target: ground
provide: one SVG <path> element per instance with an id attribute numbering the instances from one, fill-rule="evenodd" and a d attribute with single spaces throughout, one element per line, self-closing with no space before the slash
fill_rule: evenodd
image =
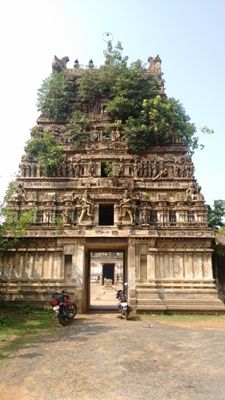
<path id="1" fill-rule="evenodd" d="M 143 315 L 134 317 L 127 321 L 119 319 L 115 313 L 101 314 L 78 315 L 72 324 L 66 327 L 58 325 L 54 334 L 47 334 L 41 335 L 39 341 L 28 343 L 12 355 L 5 361 L 1 362 L 0 379 L 0 400 L 68 400 L 76 399 L 85 400 L 143 400 L 147 399 L 168 400 L 220 400 L 225 398 L 224 362 L 225 354 L 224 338 L 225 328 L 224 318 L 217 318 L 216 326 L 213 318 L 196 318 L 170 317 L 166 318 L 152 315 Z"/>

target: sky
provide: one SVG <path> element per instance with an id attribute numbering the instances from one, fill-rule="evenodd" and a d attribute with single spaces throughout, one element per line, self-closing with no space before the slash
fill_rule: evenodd
<path id="1" fill-rule="evenodd" d="M 37 93 L 44 79 L 50 75 L 52 62 L 54 55 L 60 58 L 68 55 L 70 62 L 66 65 L 72 69 L 74 61 L 77 57 L 80 63 L 86 66 L 91 57 L 97 67 L 104 61 L 103 52 L 106 47 L 104 32 L 111 32 L 114 44 L 121 40 L 124 50 L 123 54 L 128 56 L 130 62 L 140 59 L 147 64 L 148 57 L 159 55 L 162 61 L 162 68 L 167 96 L 179 99 L 198 130 L 201 142 L 205 146 L 203 150 L 197 150 L 193 157 L 195 168 L 195 176 L 201 188 L 207 204 L 213 205 L 215 199 L 225 199 L 225 159 L 224 155 L 225 143 L 225 0 L 72 0 L 8 0 L 0 2 L 0 31 L 1 49 L 0 96 L 1 133 L 0 140 L 0 202 L 2 201 L 9 182 L 13 180 L 18 172 L 26 141 L 30 139 L 30 129 L 35 125 L 39 114 L 36 107 Z M 201 128 L 205 126 L 214 130 L 214 135 L 201 134 Z"/>

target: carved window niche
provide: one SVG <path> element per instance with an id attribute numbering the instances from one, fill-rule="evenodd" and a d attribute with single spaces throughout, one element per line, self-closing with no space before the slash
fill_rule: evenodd
<path id="1" fill-rule="evenodd" d="M 150 213 L 150 223 L 152 224 L 157 223 L 158 220 L 157 215 L 157 211 L 153 210 L 151 210 Z"/>
<path id="2" fill-rule="evenodd" d="M 64 258 L 64 277 L 65 283 L 69 283 L 71 282 L 72 268 L 72 255 L 65 255 Z"/>
<path id="3" fill-rule="evenodd" d="M 85 170 L 84 166 L 81 165 L 80 168 L 80 175 L 83 176 L 85 171 L 83 170 Z"/>
<path id="4" fill-rule="evenodd" d="M 112 168 L 112 163 L 108 162 L 101 162 L 101 177 L 110 177 L 110 173 Z"/>
<path id="5" fill-rule="evenodd" d="M 43 212 L 41 211 L 37 211 L 36 218 L 36 223 L 39 224 L 43 223 Z"/>
<path id="6" fill-rule="evenodd" d="M 195 221 L 194 213 L 192 212 L 188 212 L 187 215 L 187 221 L 190 223 L 196 222 Z"/>
<path id="7" fill-rule="evenodd" d="M 77 210 L 73 210 L 71 214 L 71 220 L 72 224 L 76 225 L 77 223 L 78 215 Z"/>
<path id="8" fill-rule="evenodd" d="M 99 225 L 102 226 L 110 226 L 114 225 L 114 204 L 99 204 Z"/>
<path id="9" fill-rule="evenodd" d="M 174 223 L 176 223 L 176 212 L 174 211 L 169 211 L 169 222 Z"/>

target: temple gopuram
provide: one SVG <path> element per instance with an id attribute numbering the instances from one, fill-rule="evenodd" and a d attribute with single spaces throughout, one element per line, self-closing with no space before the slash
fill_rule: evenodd
<path id="1" fill-rule="evenodd" d="M 212 272 L 212 232 L 207 223 L 207 211 L 203 194 L 194 174 L 194 164 L 185 144 L 179 138 L 168 144 L 153 144 L 140 153 L 130 151 L 120 127 L 113 124 L 107 111 L 107 96 L 92 104 L 87 111 L 91 119 L 91 126 L 88 132 L 88 139 L 80 146 L 74 146 L 67 136 L 68 124 L 64 121 L 58 122 L 42 114 L 38 119 L 36 127 L 31 132 L 31 138 L 39 138 L 49 131 L 63 151 L 63 157 L 53 174 L 47 175 L 35 154 L 26 152 L 22 156 L 15 188 L 7 204 L 8 209 L 20 214 L 31 209 L 35 210 L 35 217 L 27 232 L 16 247 L 1 251 L 0 262 L 0 287 L 2 300 L 24 301 L 28 303 L 48 303 L 54 291 L 67 290 L 76 297 L 80 312 L 88 313 L 90 308 L 91 254 L 106 252 L 118 252 L 122 255 L 119 278 L 123 283 L 128 281 L 128 298 L 135 311 L 219 311 L 224 309 L 223 303 L 219 300 Z M 54 73 L 64 74 L 68 80 L 78 87 L 82 68 L 76 60 L 73 68 L 67 68 L 68 57 L 61 59 L 55 57 L 52 66 Z M 149 57 L 149 64 L 145 73 L 155 77 L 158 84 L 160 96 L 165 97 L 160 58 Z"/>

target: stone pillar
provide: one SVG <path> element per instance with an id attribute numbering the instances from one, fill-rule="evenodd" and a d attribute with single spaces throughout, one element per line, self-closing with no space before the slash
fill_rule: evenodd
<path id="1" fill-rule="evenodd" d="M 203 267 L 203 278 L 206 279 L 213 279 L 212 270 L 212 258 L 211 253 L 207 253 L 209 252 L 203 254 L 203 264 L 202 269 Z"/>
<path id="2" fill-rule="evenodd" d="M 119 218 L 120 218 L 119 213 L 119 206 L 118 204 L 114 204 L 114 225 L 118 225 L 120 221 Z"/>
<path id="3" fill-rule="evenodd" d="M 85 309 L 85 305 L 86 299 L 84 295 L 85 291 L 84 273 L 85 259 L 85 247 L 83 243 L 79 243 L 77 244 L 76 255 L 75 264 L 74 277 L 76 284 L 76 296 L 78 304 L 79 311 L 83 312 Z"/>
<path id="4" fill-rule="evenodd" d="M 148 255 L 147 256 L 147 282 L 149 282 L 155 284 L 156 277 L 155 273 L 156 265 L 156 255 L 157 249 L 153 248 L 150 247 L 148 251 L 149 251 Z"/>
<path id="5" fill-rule="evenodd" d="M 202 253 L 198 252 L 195 252 L 194 255 L 194 278 L 196 279 L 200 279 L 200 281 L 203 277 L 203 273 L 202 266 L 203 262 L 202 257 Z"/>
<path id="6" fill-rule="evenodd" d="M 129 239 L 128 244 L 128 255 L 127 260 L 128 268 L 127 266 L 128 271 L 127 275 L 129 296 L 129 301 L 130 299 L 131 304 L 135 306 L 136 299 L 135 280 L 135 240 Z"/>

